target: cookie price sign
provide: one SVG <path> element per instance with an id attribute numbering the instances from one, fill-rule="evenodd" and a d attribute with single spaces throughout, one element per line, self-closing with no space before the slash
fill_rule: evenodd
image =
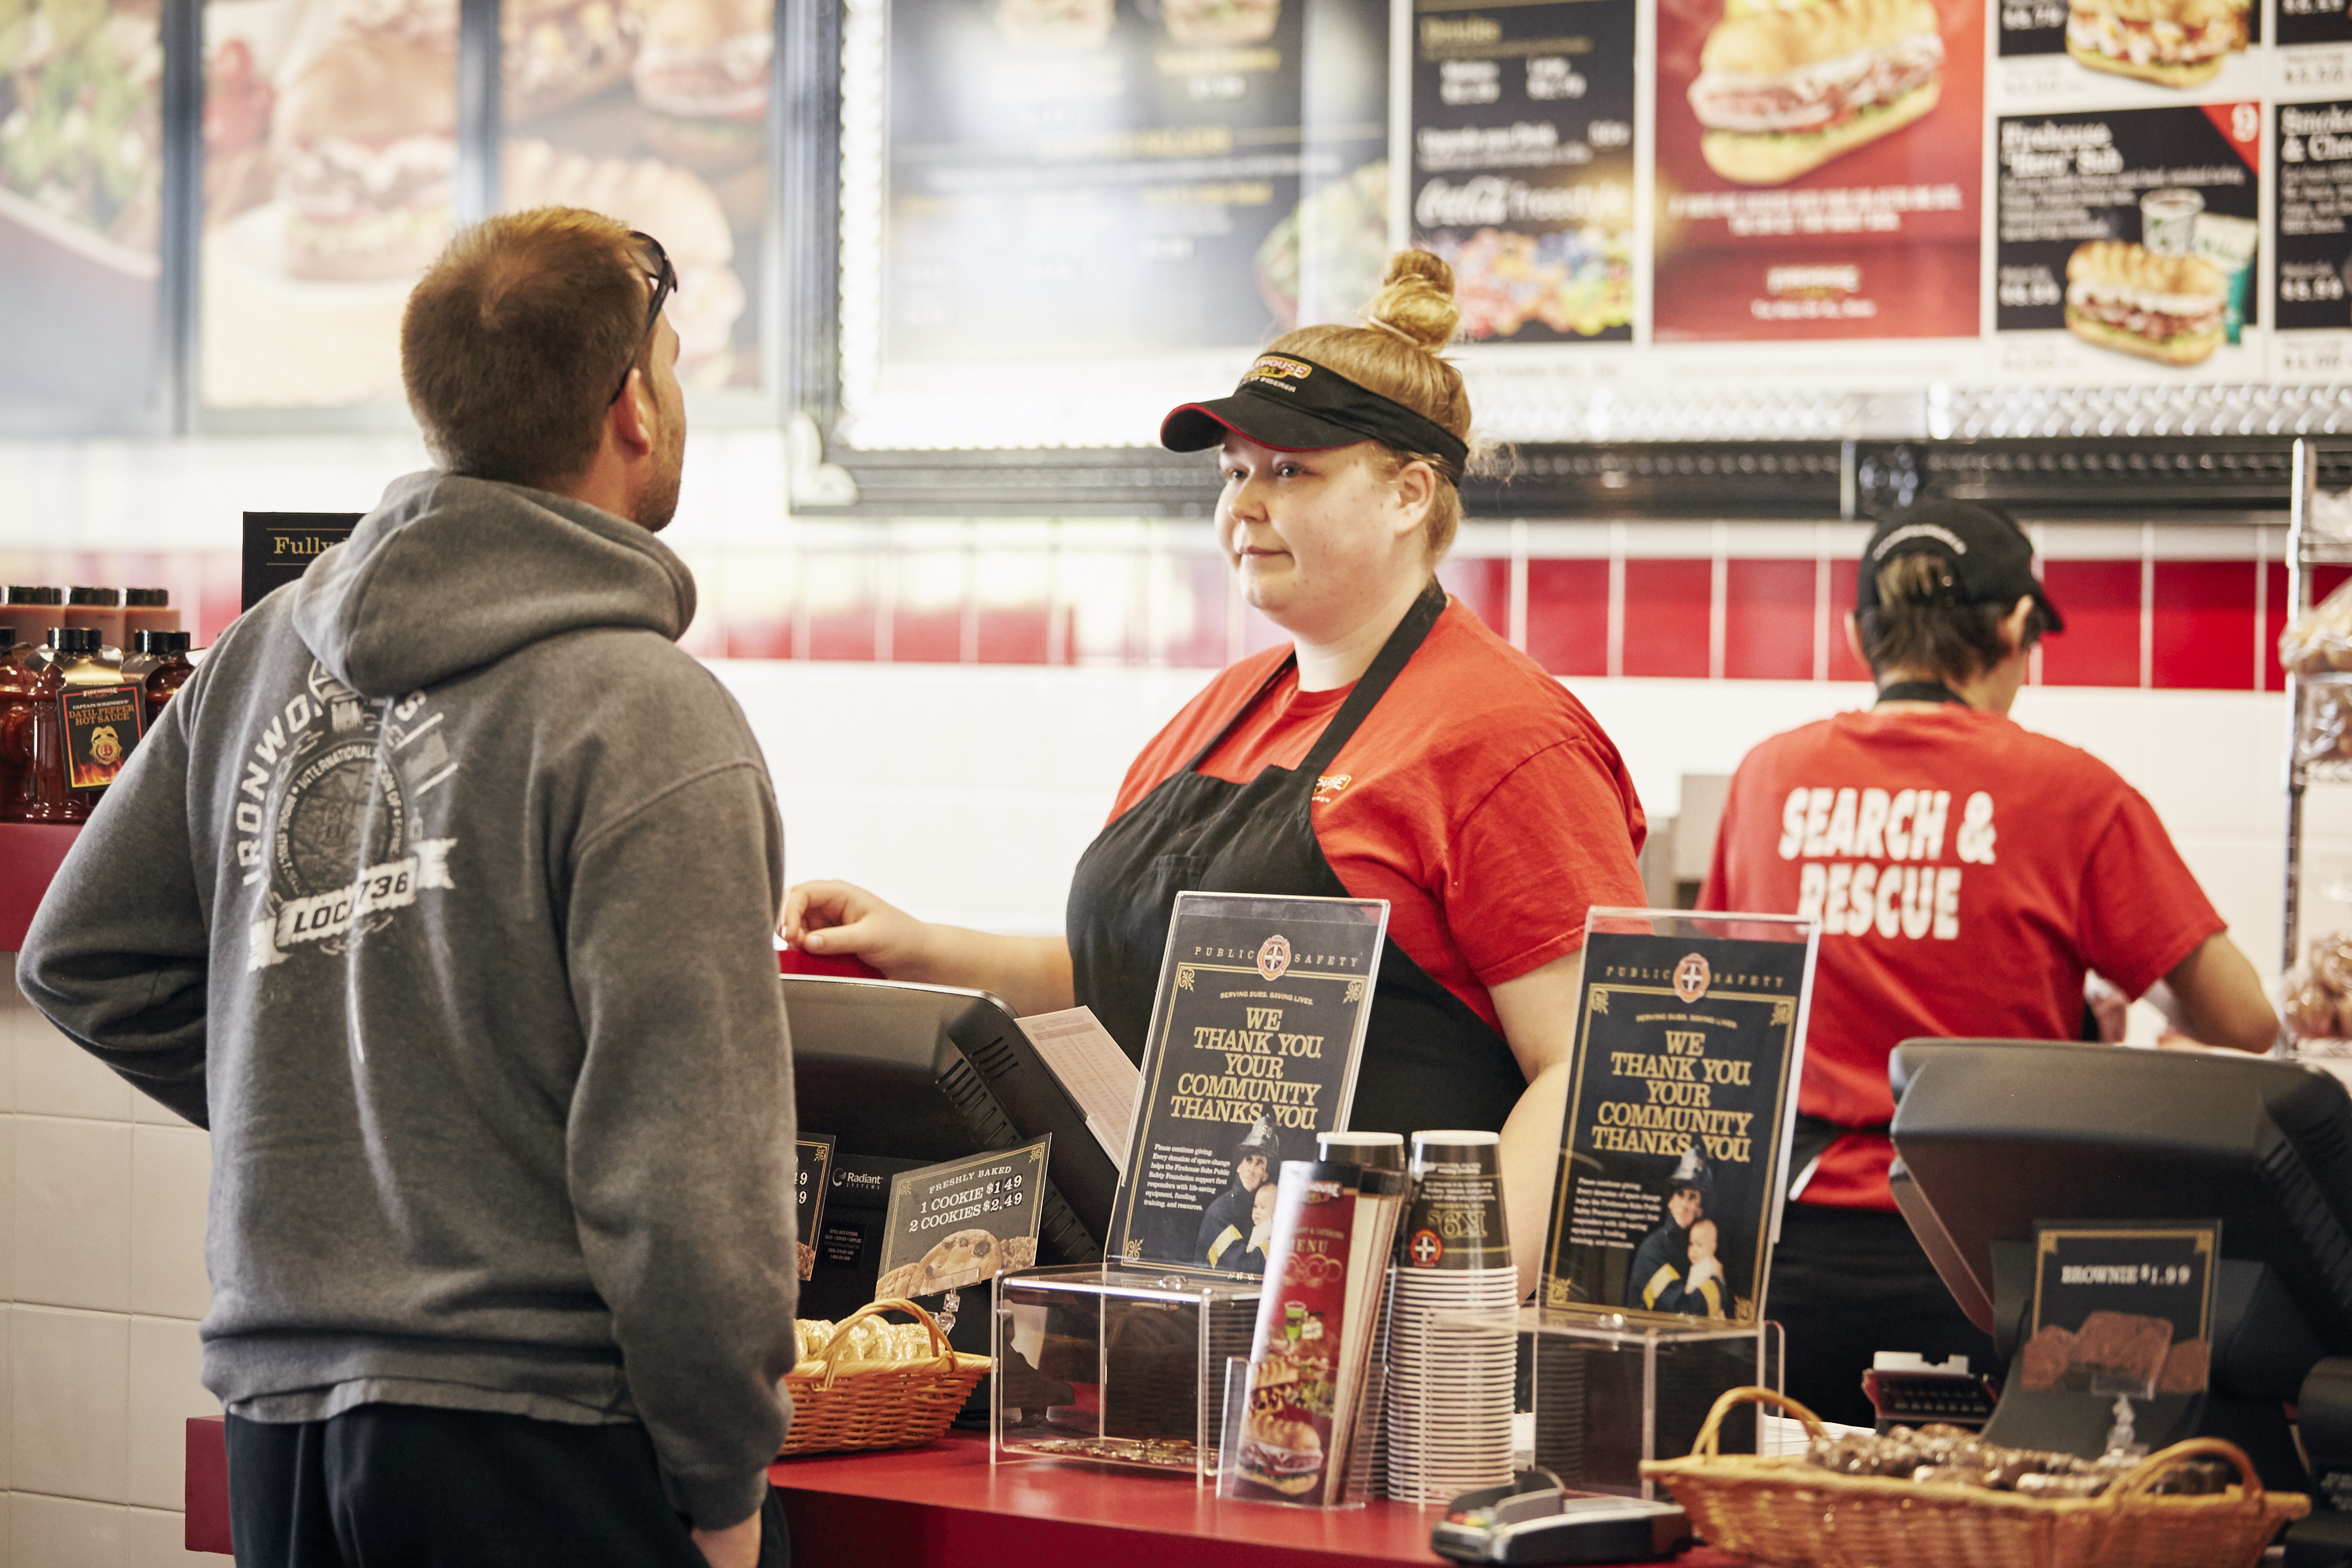
<path id="1" fill-rule="evenodd" d="M 1042 1215 L 1051 1135 L 1026 1144 L 902 1173 L 892 1179 L 877 1299 L 930 1295 L 982 1284 L 1004 1268 L 1034 1266 Z"/>

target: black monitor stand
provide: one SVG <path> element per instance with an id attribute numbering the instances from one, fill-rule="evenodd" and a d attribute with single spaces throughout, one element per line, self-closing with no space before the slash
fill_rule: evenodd
<path id="1" fill-rule="evenodd" d="M 2313 1482 L 2299 1455 L 2284 1410 L 2299 1394 L 2304 1376 L 2324 1350 L 2278 1277 L 2265 1264 L 2224 1258 L 2217 1262 L 2210 1385 L 2204 1394 L 2165 1395 L 2133 1402 L 2135 1436 L 2152 1451 L 2193 1436 L 2223 1437 L 2247 1453 L 2267 1489 L 2310 1492 Z M 1996 1347 L 2012 1373 L 1983 1436 L 2003 1446 L 2095 1456 L 2105 1450 L 2114 1418 L 2112 1397 L 2072 1391 L 2026 1391 L 2017 1386 L 2016 1369 L 2033 1301 L 2035 1253 L 2031 1241 L 1991 1242 Z"/>

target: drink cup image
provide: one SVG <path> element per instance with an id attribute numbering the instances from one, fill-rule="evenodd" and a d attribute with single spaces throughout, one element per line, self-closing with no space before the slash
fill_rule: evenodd
<path id="1" fill-rule="evenodd" d="M 2227 289 L 2225 321 L 2227 342 L 2235 344 L 2242 341 L 2245 308 L 2258 245 L 2259 225 L 2253 220 L 2201 212 L 2195 220 L 2192 254 L 2212 265 L 2224 278 Z"/>
<path id="2" fill-rule="evenodd" d="M 2142 231 L 2141 243 L 2147 249 L 2159 255 L 2186 256 L 2194 254 L 2196 229 L 2206 203 L 2199 191 L 2184 187 L 2171 187 L 2148 192 L 2141 198 Z"/>

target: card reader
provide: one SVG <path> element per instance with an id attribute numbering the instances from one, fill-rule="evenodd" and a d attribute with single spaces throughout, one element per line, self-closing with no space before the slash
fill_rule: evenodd
<path id="1" fill-rule="evenodd" d="M 1445 1559 L 1460 1563 L 1531 1565 L 1624 1563 L 1667 1559 L 1691 1544 L 1693 1537 L 1686 1513 L 1675 1504 L 1611 1496 L 1569 1497 L 1556 1476 L 1538 1468 L 1519 1471 L 1511 1485 L 1463 1493 L 1450 1502 L 1446 1519 L 1433 1529 L 1432 1549 Z"/>

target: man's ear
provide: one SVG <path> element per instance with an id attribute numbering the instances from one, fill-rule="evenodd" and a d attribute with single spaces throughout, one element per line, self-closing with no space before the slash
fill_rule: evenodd
<path id="1" fill-rule="evenodd" d="M 1843 631 L 1846 642 L 1855 662 L 1867 669 L 1868 663 L 1860 640 L 1856 613 L 1849 609 L 1843 617 Z"/>
<path id="2" fill-rule="evenodd" d="M 2035 602 L 2030 595 L 2020 597 L 2011 611 L 2000 622 L 2000 639 L 2012 656 L 2023 652 L 2025 646 L 2025 630 Z"/>
<path id="3" fill-rule="evenodd" d="M 632 369 L 622 393 L 607 411 L 606 423 L 621 456 L 632 459 L 650 455 L 656 448 L 655 418 L 652 392 L 642 365 Z"/>

